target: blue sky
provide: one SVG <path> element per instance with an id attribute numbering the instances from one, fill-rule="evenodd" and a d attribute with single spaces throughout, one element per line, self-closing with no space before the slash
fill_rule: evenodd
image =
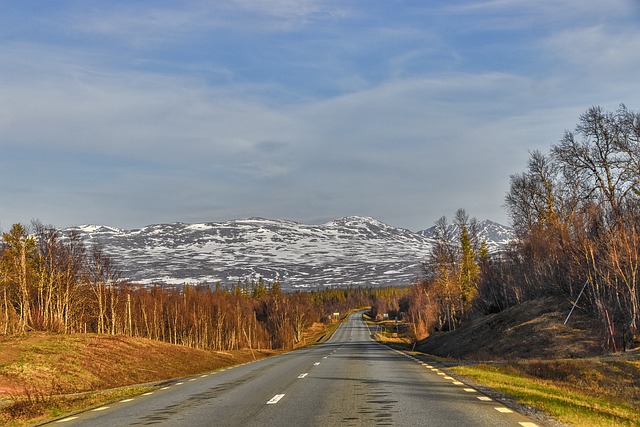
<path id="1" fill-rule="evenodd" d="M 416 230 L 428 228 L 443 214 L 450 218 L 460 207 L 473 216 L 509 223 L 503 205 L 511 174 L 523 172 L 530 150 L 546 151 L 577 123 L 580 114 L 594 104 L 612 111 L 621 103 L 640 111 L 640 2 L 634 0 L 595 0 L 354 1 L 279 0 L 181 1 L 14 1 L 0 4 L 0 229 L 35 218 L 58 227 L 92 223 L 128 228 L 166 222 L 204 222 L 258 216 L 316 223 L 348 215 L 370 215 L 391 225 Z"/>

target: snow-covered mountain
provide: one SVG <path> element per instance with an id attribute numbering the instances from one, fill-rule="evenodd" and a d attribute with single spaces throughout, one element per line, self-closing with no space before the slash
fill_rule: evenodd
<path id="1" fill-rule="evenodd" d="M 420 273 L 420 266 L 430 251 L 433 241 L 430 236 L 390 226 L 369 217 L 347 217 L 319 225 L 305 225 L 290 221 L 253 218 L 215 223 L 188 224 L 182 223 L 152 225 L 138 229 L 126 230 L 109 227 L 88 225 L 64 229 L 64 234 L 74 230 L 80 233 L 88 244 L 100 242 L 106 253 L 113 256 L 121 269 L 123 278 L 138 283 L 182 284 L 187 283 L 233 283 L 244 278 L 255 279 L 262 277 L 268 281 L 279 280 L 285 289 L 333 286 L 364 285 L 376 286 L 410 284 Z"/>

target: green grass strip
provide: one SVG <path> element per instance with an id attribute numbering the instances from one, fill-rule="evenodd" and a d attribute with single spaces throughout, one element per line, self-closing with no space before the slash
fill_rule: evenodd
<path id="1" fill-rule="evenodd" d="M 609 400 L 605 397 L 596 397 L 581 393 L 579 390 L 556 386 L 552 382 L 525 377 L 503 372 L 500 367 L 484 365 L 460 366 L 452 369 L 455 373 L 469 377 L 482 384 L 500 391 L 516 398 L 519 403 L 528 405 L 539 409 L 568 424 L 583 426 L 640 426 L 640 418 L 633 407 L 623 402 L 617 402 Z"/>

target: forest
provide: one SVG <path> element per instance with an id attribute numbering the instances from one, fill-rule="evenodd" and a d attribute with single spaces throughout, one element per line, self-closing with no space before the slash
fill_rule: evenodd
<path id="1" fill-rule="evenodd" d="M 15 223 L 9 232 L 3 233 L 0 254 L 0 334 L 25 334 L 29 331 L 48 331 L 56 333 L 80 333 L 117 334 L 153 339 L 197 348 L 215 350 L 292 348 L 303 341 L 305 330 L 314 323 L 334 321 L 332 313 L 344 313 L 354 308 L 368 306 L 386 294 L 395 294 L 399 290 L 392 288 L 329 288 L 317 291 L 284 293 L 278 282 L 244 281 L 228 285 L 141 286 L 121 280 L 117 262 L 98 244 L 87 246 L 76 233 L 63 238 L 58 230 L 34 220 L 29 228 Z"/>
<path id="2" fill-rule="evenodd" d="M 494 313 L 536 298 L 552 297 L 569 309 L 575 302 L 578 309 L 591 314 L 601 325 L 604 346 L 611 347 L 616 340 L 624 343 L 638 336 L 640 321 L 640 115 L 622 106 L 610 113 L 595 105 L 583 113 L 573 131 L 567 131 L 547 152 L 531 151 L 525 171 L 511 176 L 505 205 L 517 237 L 507 249 L 491 256 L 477 234 L 476 221 L 460 208 L 450 226 L 444 216 L 436 222 L 437 235 L 434 249 L 424 264 L 424 279 L 409 290 L 409 294 L 398 302 L 398 307 L 413 325 L 416 338 L 422 338 L 435 331 L 452 330 L 475 316 Z"/>

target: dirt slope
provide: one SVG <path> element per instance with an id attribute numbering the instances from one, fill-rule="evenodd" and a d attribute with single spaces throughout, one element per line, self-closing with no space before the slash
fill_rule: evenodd
<path id="1" fill-rule="evenodd" d="M 484 316 L 452 332 L 434 334 L 417 344 L 416 350 L 438 356 L 469 360 L 504 360 L 536 358 L 548 359 L 586 357 L 603 353 L 601 328 L 593 319 L 576 309 L 566 326 L 563 323 L 571 307 L 568 303 L 560 307 L 556 299 L 546 298 L 528 302 L 496 314 Z"/>

